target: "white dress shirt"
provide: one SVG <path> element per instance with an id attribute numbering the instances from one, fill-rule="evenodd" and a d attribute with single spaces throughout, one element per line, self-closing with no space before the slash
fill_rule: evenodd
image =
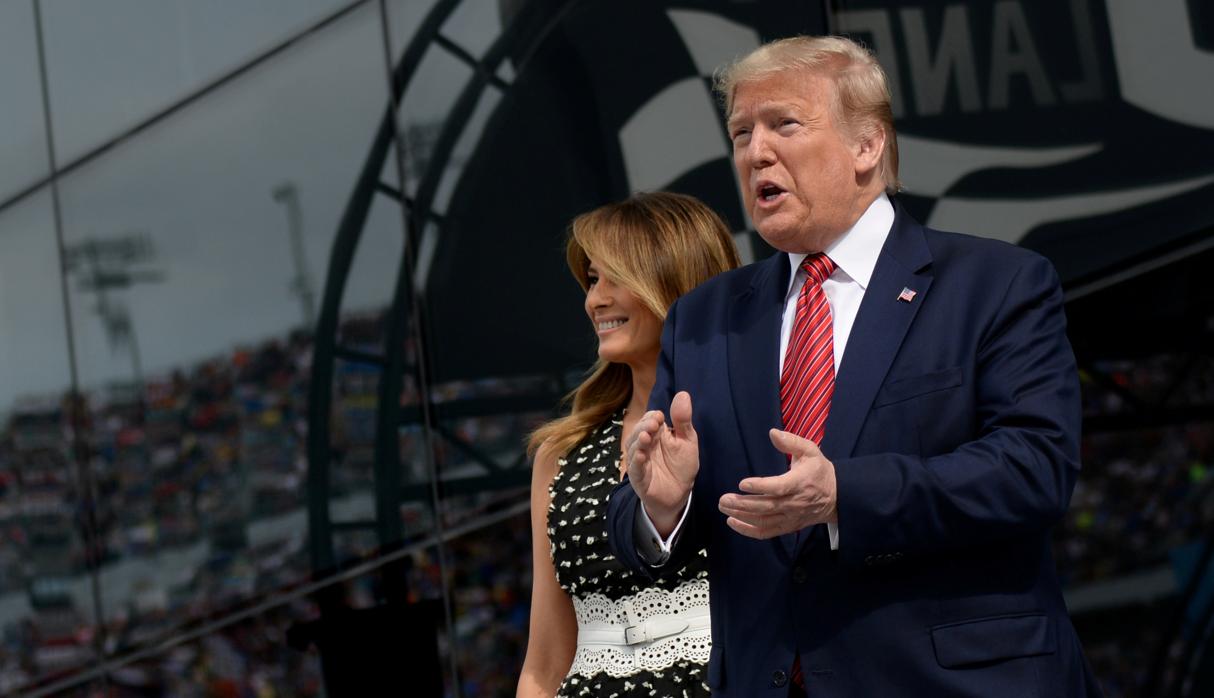
<path id="1" fill-rule="evenodd" d="M 893 225 L 894 209 L 886 194 L 881 194 L 870 205 L 854 226 L 826 249 L 826 255 L 838 266 L 822 285 L 832 313 L 835 370 L 837 375 L 855 319 L 876 265 L 880 252 Z M 638 550 L 643 558 L 655 566 L 661 566 L 669 557 L 671 549 L 678 536 L 690 505 L 690 496 L 681 519 L 669 537 L 663 540 L 641 506 L 634 526 Z M 800 267 L 807 254 L 789 254 L 788 259 L 792 271 L 786 292 L 780 333 L 778 375 L 782 375 L 785 354 L 794 323 L 798 296 L 808 274 Z M 837 524 L 827 524 L 831 547 L 838 550 L 839 534 Z"/>

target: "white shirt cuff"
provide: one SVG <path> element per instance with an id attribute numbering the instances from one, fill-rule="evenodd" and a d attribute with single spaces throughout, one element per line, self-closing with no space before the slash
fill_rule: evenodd
<path id="1" fill-rule="evenodd" d="M 669 536 L 663 539 L 657 530 L 645 509 L 643 501 L 637 511 L 634 523 L 634 535 L 637 551 L 641 558 L 652 567 L 659 567 L 665 564 L 670 558 L 672 549 L 677 542 L 690 507 L 691 493 L 688 498 L 678 522 Z"/>

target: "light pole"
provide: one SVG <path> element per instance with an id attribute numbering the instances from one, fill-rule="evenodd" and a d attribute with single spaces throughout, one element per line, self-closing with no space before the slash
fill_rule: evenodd
<path id="1" fill-rule="evenodd" d="M 88 238 L 66 249 L 66 266 L 69 271 L 78 274 L 79 290 L 96 294 L 96 303 L 93 309 L 100 317 L 112 348 L 125 345 L 130 352 L 137 396 L 142 400 L 143 370 L 136 332 L 129 310 L 123 302 L 114 298 L 111 291 L 129 288 L 138 283 L 161 282 L 164 278 L 163 272 L 155 269 L 133 267 L 154 261 L 155 249 L 147 233 L 131 233 L 110 238 Z"/>
<path id="2" fill-rule="evenodd" d="M 297 187 L 292 181 L 286 181 L 275 188 L 272 193 L 274 200 L 283 203 L 287 209 L 288 229 L 295 274 L 289 288 L 299 298 L 305 327 L 310 331 L 315 330 L 315 300 L 308 268 L 302 228 L 302 218 Z"/>

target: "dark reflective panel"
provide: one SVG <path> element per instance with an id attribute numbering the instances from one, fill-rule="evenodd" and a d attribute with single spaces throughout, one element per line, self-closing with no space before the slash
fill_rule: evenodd
<path id="1" fill-rule="evenodd" d="M 47 146 L 33 7 L 31 2 L 0 2 L 0 111 L 0 187 L 0 202 L 48 174 Z"/>
<path id="2" fill-rule="evenodd" d="M 70 367 L 59 275 L 59 265 L 49 191 L 43 190 L 0 213 L 0 329 L 5 340 L 0 345 L 0 630 L 0 694 L 77 669 L 96 657 L 95 590 L 89 568 L 101 552 L 89 527 L 88 484 L 82 479 L 74 457 Z"/>
<path id="3" fill-rule="evenodd" d="M 107 557 L 101 580 L 112 653 L 123 656 L 200 618 L 222 616 L 241 604 L 307 578 L 311 569 L 308 542 L 307 433 L 313 336 L 332 244 L 352 188 L 387 104 L 377 7 L 368 3 L 74 172 L 62 181 L 65 238 L 80 376 L 91 418 L 90 457 L 101 499 L 99 510 Z M 362 259 L 359 278 L 342 299 L 352 318 L 382 310 L 398 260 L 373 254 Z M 371 498 L 367 480 L 334 482 L 337 514 L 357 516 Z M 360 440 L 365 381 L 355 371 L 341 372 L 354 408 L 343 428 Z M 399 219 L 390 209 L 368 216 L 366 236 L 375 243 L 399 238 Z"/>
<path id="4" fill-rule="evenodd" d="M 42 3 L 55 131 L 59 161 L 67 162 L 204 86 L 348 4 L 345 0 L 275 0 L 250 4 L 200 3 L 178 0 L 150 4 L 129 0 L 101 4 L 78 0 L 49 0 Z"/>

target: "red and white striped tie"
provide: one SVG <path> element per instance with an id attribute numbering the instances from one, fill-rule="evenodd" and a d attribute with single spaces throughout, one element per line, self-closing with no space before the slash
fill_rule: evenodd
<path id="1" fill-rule="evenodd" d="M 784 430 L 818 443 L 822 440 L 833 393 L 835 379 L 833 337 L 833 319 L 827 298 L 820 285 L 838 266 L 824 254 L 819 253 L 807 257 L 800 266 L 809 274 L 798 296 L 795 320 L 786 351 L 780 387 L 780 395 Z"/>
<path id="2" fill-rule="evenodd" d="M 823 253 L 807 256 L 800 267 L 809 274 L 799 294 L 793 327 L 787 348 L 781 379 L 780 394 L 784 430 L 820 444 L 833 395 L 834 379 L 833 316 L 821 284 L 838 266 Z M 806 696 L 803 669 L 797 656 L 792 667 L 790 696 Z"/>

